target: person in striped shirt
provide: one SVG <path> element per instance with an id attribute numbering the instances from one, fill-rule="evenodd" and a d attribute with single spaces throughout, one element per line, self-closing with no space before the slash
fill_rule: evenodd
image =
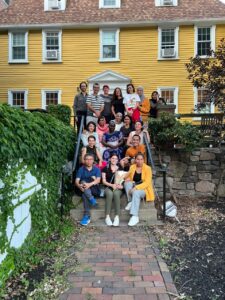
<path id="1" fill-rule="evenodd" d="M 97 124 L 98 119 L 101 115 L 102 112 L 104 108 L 104 100 L 98 95 L 100 87 L 98 83 L 94 83 L 93 88 L 93 94 L 92 94 L 88 96 L 86 101 L 87 105 L 87 110 L 88 108 L 86 122 L 87 124 L 91 121 Z"/>

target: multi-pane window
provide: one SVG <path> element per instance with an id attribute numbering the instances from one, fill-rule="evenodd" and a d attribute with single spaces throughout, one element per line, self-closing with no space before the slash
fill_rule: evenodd
<path id="1" fill-rule="evenodd" d="M 178 0 L 155 0 L 155 6 L 177 6 L 178 4 Z"/>
<path id="2" fill-rule="evenodd" d="M 121 5 L 121 0 L 99 0 L 99 7 L 102 8 L 119 8 Z"/>
<path id="3" fill-rule="evenodd" d="M 116 4 L 116 0 L 103 0 L 104 2 L 104 6 L 115 6 Z"/>
<path id="4" fill-rule="evenodd" d="M 196 111 L 200 113 L 211 113 L 212 111 L 211 107 L 212 107 L 210 100 L 209 94 L 207 89 L 199 88 L 197 90 L 197 96 Z"/>
<path id="5" fill-rule="evenodd" d="M 167 104 L 175 104 L 176 106 L 175 112 L 178 113 L 178 87 L 161 87 L 157 89 L 159 90 L 158 91 L 160 96 Z"/>
<path id="6" fill-rule="evenodd" d="M 58 103 L 58 92 L 46 92 L 46 106 L 50 105 L 51 104 L 57 105 Z"/>
<path id="7" fill-rule="evenodd" d="M 28 43 L 27 41 L 28 37 L 28 33 L 26 32 L 17 32 L 13 33 L 9 33 L 9 62 L 27 62 L 28 56 L 27 58 L 28 48 Z"/>
<path id="8" fill-rule="evenodd" d="M 164 28 L 159 28 L 159 58 L 165 58 L 163 59 L 173 58 L 177 57 L 178 51 L 178 28 L 168 28 L 162 29 Z"/>
<path id="9" fill-rule="evenodd" d="M 211 46 L 211 29 L 209 28 L 198 28 L 198 35 L 197 40 L 198 38 L 197 45 L 197 54 L 200 56 L 205 56 L 210 54 Z"/>
<path id="10" fill-rule="evenodd" d="M 44 0 L 44 9 L 45 11 L 50 10 L 65 10 L 66 8 L 66 0 Z"/>
<path id="11" fill-rule="evenodd" d="M 12 106 L 17 108 L 26 109 L 27 107 L 27 91 L 22 90 L 20 91 L 14 91 L 10 90 L 9 92 L 8 99 L 8 103 Z"/>
<path id="12" fill-rule="evenodd" d="M 203 57 L 212 55 L 211 54 L 211 50 L 215 50 L 215 26 L 210 26 L 212 27 L 195 27 L 195 55 L 201 56 Z"/>
<path id="13" fill-rule="evenodd" d="M 161 96 L 164 100 L 165 102 L 170 104 L 174 104 L 174 89 L 170 89 L 172 90 L 161 90 Z"/>
<path id="14" fill-rule="evenodd" d="M 104 30 L 100 31 L 101 40 L 100 59 L 104 61 L 104 60 L 108 61 L 112 60 L 116 60 L 119 59 L 119 35 L 119 30 Z"/>
<path id="15" fill-rule="evenodd" d="M 43 109 L 47 109 L 48 106 L 53 104 L 54 105 L 60 104 L 61 102 L 61 91 L 59 90 L 43 90 L 42 93 L 42 107 Z"/>
<path id="16" fill-rule="evenodd" d="M 43 60 L 46 61 L 57 61 L 61 60 L 61 31 L 47 31 L 43 33 Z"/>

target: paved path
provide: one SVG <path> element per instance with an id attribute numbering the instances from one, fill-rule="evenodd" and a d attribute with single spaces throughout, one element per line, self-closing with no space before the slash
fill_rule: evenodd
<path id="1" fill-rule="evenodd" d="M 75 274 L 69 275 L 68 279 L 72 286 L 72 288 L 60 296 L 60 300 L 166 300 L 173 299 L 170 293 L 178 294 L 177 293 L 167 266 L 160 257 L 158 251 L 152 246 L 151 237 L 151 233 L 148 237 L 143 228 L 132 228 L 124 227 L 112 228 L 102 227 L 91 230 L 87 230 L 83 237 L 84 247 L 76 254 L 80 263 L 79 271 Z"/>

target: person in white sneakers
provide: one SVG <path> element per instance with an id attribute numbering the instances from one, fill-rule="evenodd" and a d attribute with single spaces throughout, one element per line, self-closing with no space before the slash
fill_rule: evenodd
<path id="1" fill-rule="evenodd" d="M 131 217 L 129 221 L 128 226 L 136 226 L 139 222 L 139 208 L 141 199 L 146 198 L 146 201 L 154 201 L 154 193 L 152 183 L 152 174 L 151 167 L 144 163 L 144 156 L 142 153 L 138 153 L 135 157 L 135 164 L 131 165 L 129 172 L 126 176 L 124 185 L 126 193 L 128 199 L 128 203 L 125 209 L 130 211 Z"/>
<path id="2" fill-rule="evenodd" d="M 117 165 L 119 160 L 117 154 L 112 154 L 109 161 L 109 165 L 105 167 L 102 171 L 102 181 L 105 186 L 106 186 L 105 193 L 106 198 L 105 205 L 105 213 L 106 215 L 105 222 L 107 226 L 119 226 L 120 205 L 120 201 L 122 193 L 123 186 L 120 184 L 116 184 L 115 182 L 115 178 L 116 172 L 121 168 Z M 114 200 L 115 212 L 115 217 L 113 223 L 110 217 L 112 203 Z"/>

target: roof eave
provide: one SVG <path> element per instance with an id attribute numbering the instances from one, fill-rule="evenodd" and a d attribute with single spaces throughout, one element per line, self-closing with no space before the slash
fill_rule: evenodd
<path id="1" fill-rule="evenodd" d="M 53 28 L 72 29 L 87 29 L 94 28 L 121 27 L 119 28 L 128 27 L 139 27 L 168 26 L 172 26 L 193 25 L 197 25 L 201 26 L 208 25 L 225 24 L 225 18 L 213 18 L 209 19 L 195 19 L 185 20 L 179 19 L 175 20 L 141 21 L 137 21 L 131 22 L 127 21 L 117 22 L 105 22 L 83 23 L 53 23 L 45 24 L 47 23 L 39 24 L 8 24 L 0 25 L 0 30 L 5 30 L 26 29 L 33 30 Z"/>

